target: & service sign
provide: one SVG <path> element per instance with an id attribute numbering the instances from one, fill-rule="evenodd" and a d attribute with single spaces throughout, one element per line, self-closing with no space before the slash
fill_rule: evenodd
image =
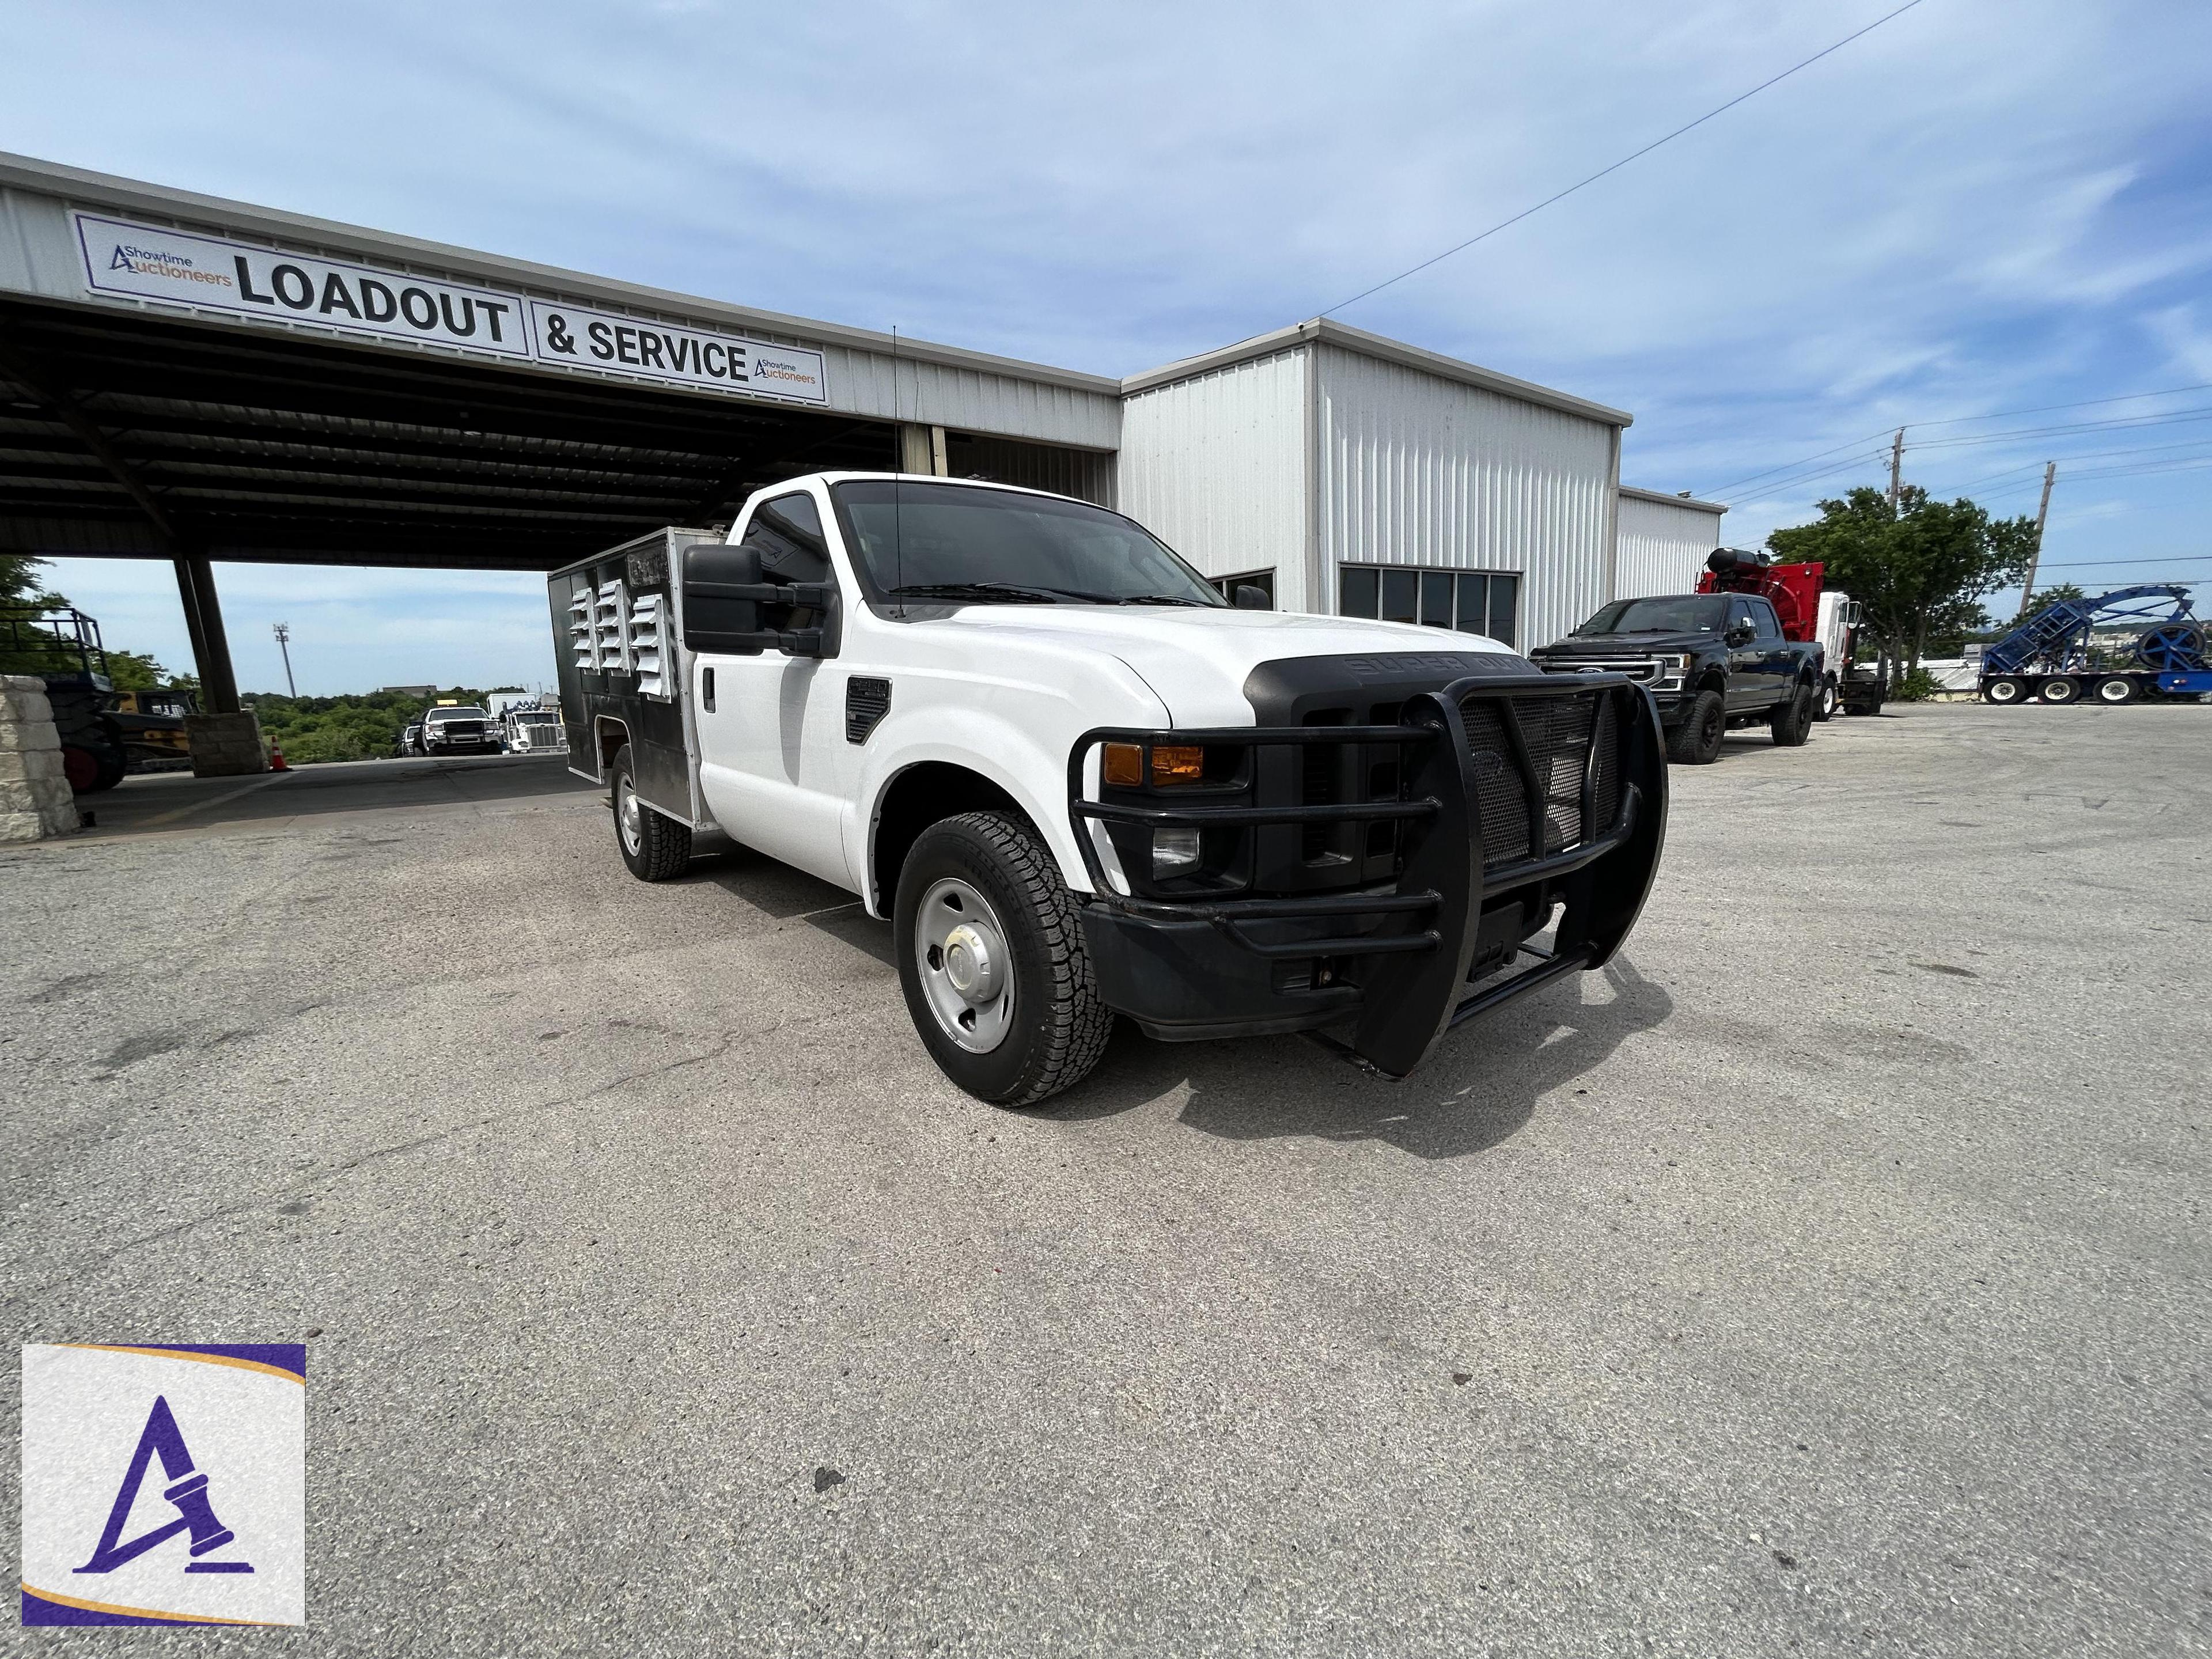
<path id="1" fill-rule="evenodd" d="M 489 289 L 76 211 L 72 216 L 89 292 L 210 307 L 238 315 L 303 322 L 354 334 L 432 343 L 565 368 L 592 370 L 704 390 L 763 395 L 818 405 L 829 403 L 824 357 L 820 352 Z"/>

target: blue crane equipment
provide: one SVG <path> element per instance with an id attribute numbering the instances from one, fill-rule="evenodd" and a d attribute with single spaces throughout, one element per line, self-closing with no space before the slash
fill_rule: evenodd
<path id="1" fill-rule="evenodd" d="M 2212 665 L 2208 665 L 2205 627 L 2191 614 L 2190 589 L 2178 585 L 2150 585 L 2122 588 L 2096 598 L 2062 600 L 2048 605 L 1984 650 L 1979 689 L 1985 700 L 2002 704 L 2035 699 L 2061 704 L 2087 696 L 2112 705 L 2130 702 L 2148 692 L 2181 696 L 2212 691 Z M 2148 623 L 2131 646 L 2132 662 L 2115 667 L 2097 667 L 2091 652 L 2092 635 L 2100 629 Z"/>

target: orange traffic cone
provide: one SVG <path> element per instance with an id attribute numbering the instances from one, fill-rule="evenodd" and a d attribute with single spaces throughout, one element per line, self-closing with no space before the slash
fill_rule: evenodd
<path id="1" fill-rule="evenodd" d="M 290 770 L 282 754 L 281 747 L 272 743 L 268 769 L 271 772 L 283 772 Z"/>

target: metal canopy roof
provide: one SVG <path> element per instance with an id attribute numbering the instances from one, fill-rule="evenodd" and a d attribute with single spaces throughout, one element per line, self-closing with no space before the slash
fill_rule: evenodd
<path id="1" fill-rule="evenodd" d="M 888 422 L 756 401 L 711 398 L 439 355 L 410 353 L 112 308 L 0 296 L 0 550 L 58 556 L 169 556 L 181 551 L 215 560 L 547 570 L 660 524 L 726 520 L 750 490 L 809 469 L 894 465 L 894 428 Z"/>

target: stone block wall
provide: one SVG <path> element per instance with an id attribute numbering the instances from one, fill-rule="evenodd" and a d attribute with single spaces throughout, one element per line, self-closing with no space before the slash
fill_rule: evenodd
<path id="1" fill-rule="evenodd" d="M 59 738 L 43 680 L 30 676 L 0 676 L 0 842 L 21 842 L 74 833 L 81 827 L 74 798 L 64 773 Z"/>

